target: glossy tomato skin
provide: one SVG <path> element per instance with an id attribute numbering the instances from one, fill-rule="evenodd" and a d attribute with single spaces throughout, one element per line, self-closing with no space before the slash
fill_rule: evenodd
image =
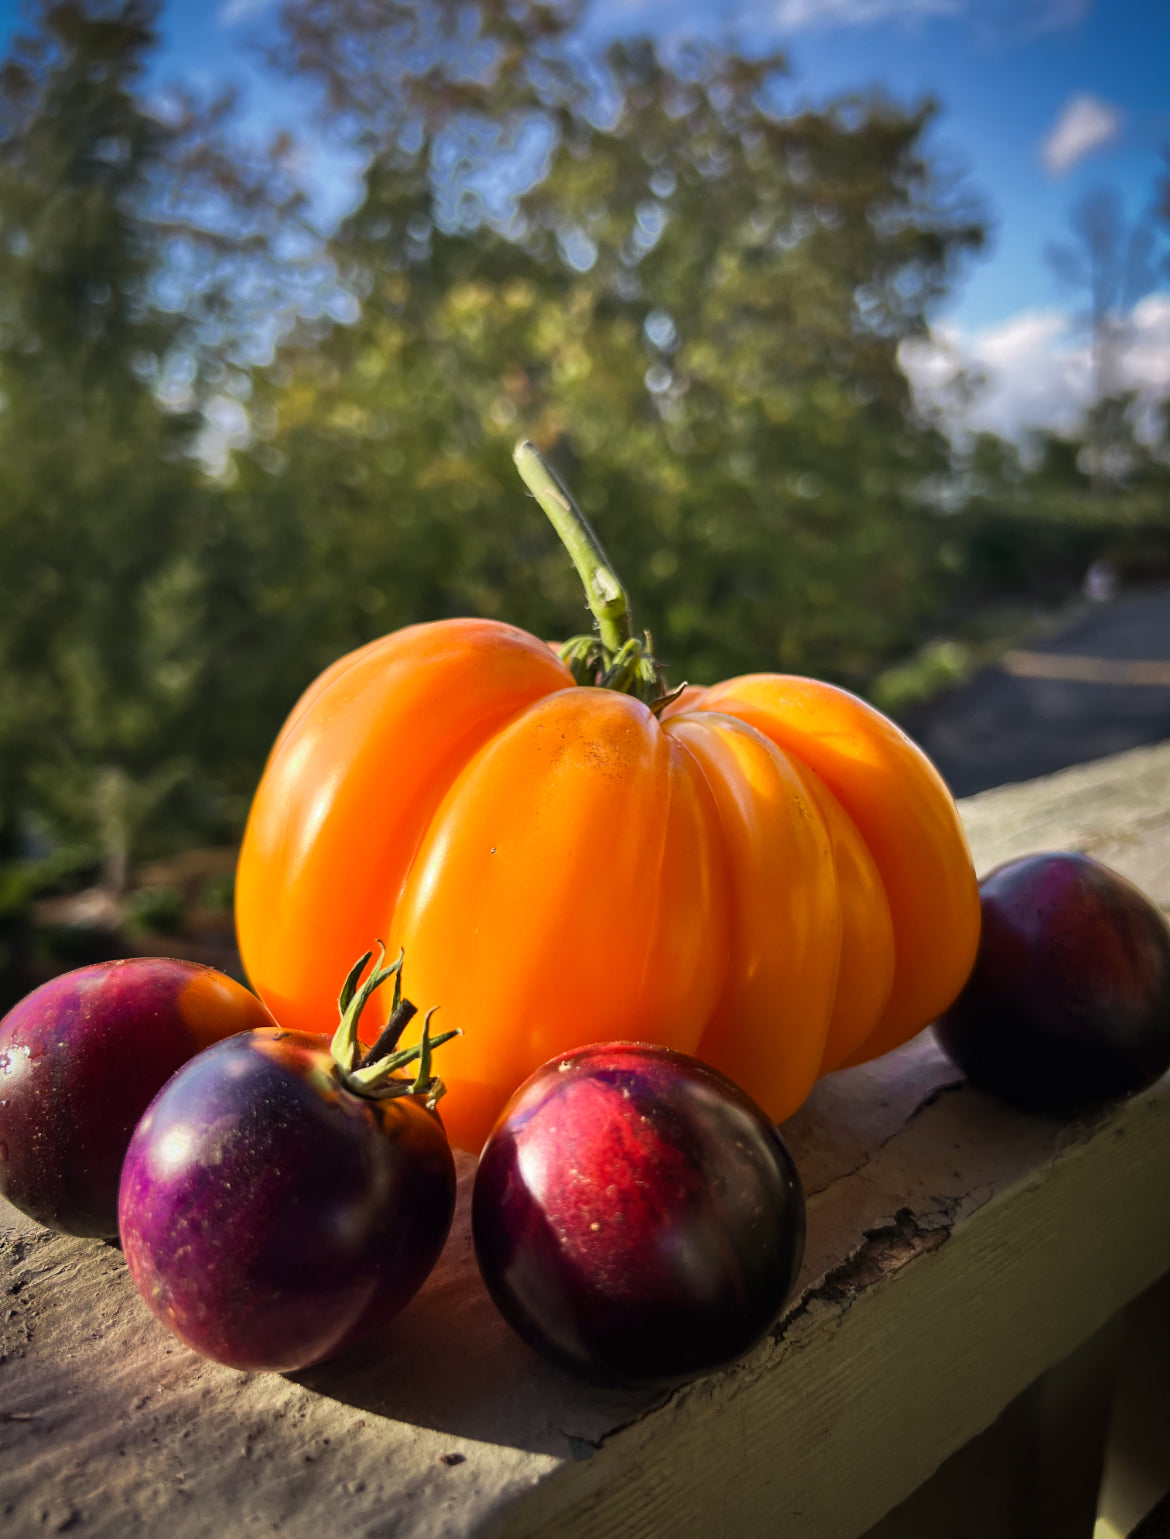
<path id="1" fill-rule="evenodd" d="M 493 1299 L 513 1328 L 534 1349 L 571 1371 L 601 1382 L 649 1383 L 677 1381 L 733 1360 L 761 1338 L 779 1314 L 799 1271 L 805 1232 L 804 1203 L 797 1170 L 779 1133 L 750 1098 L 721 1074 L 689 1056 L 647 1044 L 615 1043 L 579 1048 L 545 1064 L 516 1092 L 483 1149 L 473 1195 L 473 1238 L 480 1269 Z"/>
<path id="2" fill-rule="evenodd" d="M 925 1027 L 955 996 L 971 968 L 978 936 L 979 896 L 961 822 L 946 786 L 917 746 L 866 702 L 821 681 L 762 673 L 690 690 L 656 715 L 644 702 L 612 690 L 581 686 L 542 640 L 492 620 L 449 619 L 399 630 L 337 661 L 308 689 L 280 732 L 254 800 L 238 863 L 237 933 L 250 980 L 284 1026 L 312 1032 L 332 1015 L 332 988 L 368 935 L 411 957 L 412 987 L 460 1021 L 466 1034 L 445 1053 L 443 1118 L 455 1145 L 478 1152 L 511 1092 L 550 1055 L 598 1041 L 637 1038 L 698 1056 L 746 1088 L 776 1122 L 799 1108 L 820 1074 L 894 1048 Z M 606 912 L 604 968 L 595 963 L 600 908 Z"/>
<path id="3" fill-rule="evenodd" d="M 274 1023 L 262 1003 L 233 979 L 209 967 L 177 959 L 137 958 L 87 966 L 50 980 L 19 1001 L 0 1022 L 0 1194 L 44 1226 L 73 1235 L 109 1238 L 117 1235 L 117 1193 L 122 1162 L 137 1120 L 169 1076 L 195 1055 L 222 1037 Z"/>
<path id="4" fill-rule="evenodd" d="M 175 1076 L 154 1101 L 135 1132 L 123 1170 L 119 1203 L 121 1241 L 132 1278 L 149 1307 L 181 1340 L 205 1356 L 240 1369 L 296 1370 L 340 1354 L 387 1323 L 415 1293 L 434 1266 L 450 1228 L 455 1198 L 454 1160 L 439 1117 L 413 1096 L 377 1101 L 354 1095 L 339 1084 L 320 1038 L 275 1029 L 250 1033 L 212 1047 Z"/>
<path id="5" fill-rule="evenodd" d="M 1170 927 L 1156 906 L 1132 883 L 1089 857 L 1073 853 L 1045 853 L 1010 862 L 990 873 L 981 884 L 983 931 L 976 963 L 966 988 L 933 1028 L 941 1047 L 978 1087 L 1028 1112 L 1071 1116 L 1147 1087 L 1170 1067 Z"/>

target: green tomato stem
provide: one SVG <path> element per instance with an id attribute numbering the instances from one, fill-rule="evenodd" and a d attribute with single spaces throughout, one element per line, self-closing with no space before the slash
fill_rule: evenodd
<path id="1" fill-rule="evenodd" d="M 516 446 L 513 457 L 521 477 L 553 525 L 566 548 L 583 582 L 589 607 L 597 622 L 601 643 L 612 652 L 618 653 L 633 636 L 627 596 L 601 544 L 583 512 L 534 444 L 526 440 Z"/>
<path id="2" fill-rule="evenodd" d="M 383 966 L 386 948 L 378 941 L 379 958 L 363 983 L 360 979 L 374 952 L 366 951 L 347 976 L 338 1001 L 340 1020 L 330 1047 L 336 1079 L 353 1094 L 374 1100 L 410 1096 L 425 1098 L 426 1105 L 432 1109 L 445 1090 L 444 1082 L 431 1072 L 433 1051 L 461 1033 L 459 1028 L 431 1038 L 429 1028 L 435 1007 L 425 1016 L 420 1043 L 399 1050 L 397 1044 L 403 1030 L 416 1013 L 416 1007 L 402 996 L 401 979 L 403 952 L 390 966 Z M 392 976 L 395 982 L 391 1017 L 371 1050 L 362 1057 L 357 1033 L 361 1014 L 373 993 Z M 419 1064 L 413 1081 L 399 1076 L 398 1071 L 414 1063 Z"/>
<path id="3" fill-rule="evenodd" d="M 391 1015 L 385 1027 L 374 1044 L 360 1061 L 357 1068 L 365 1068 L 394 1052 L 406 1026 L 417 1012 L 417 1007 L 408 1000 L 399 999 L 393 1007 Z M 396 986 L 401 975 L 400 970 L 396 980 Z"/>

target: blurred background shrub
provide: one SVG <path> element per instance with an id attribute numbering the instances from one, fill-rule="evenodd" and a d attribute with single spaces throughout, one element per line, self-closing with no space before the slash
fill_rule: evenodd
<path id="1" fill-rule="evenodd" d="M 576 3 L 290 0 L 282 9 L 274 64 L 317 90 L 324 135 L 364 170 L 358 206 L 334 229 L 317 228 L 299 183 L 295 144 L 245 138 L 233 99 L 145 91 L 158 17 L 147 0 L 46 0 L 32 8 L 0 71 L 0 925 L 11 953 L 30 908 L 96 886 L 132 928 L 178 929 L 182 882 L 135 883 L 140 862 L 236 839 L 269 743 L 300 690 L 339 653 L 403 624 L 474 611 L 558 637 L 581 629 L 583 602 L 570 566 L 510 467 L 512 442 L 531 435 L 549 450 L 598 527 L 673 678 L 700 681 L 759 668 L 820 674 L 899 707 L 964 674 L 962 631 L 989 613 L 1066 599 L 1094 559 L 1149 577 L 1170 572 L 1166 422 L 1139 434 L 1132 400 L 1109 387 L 1107 312 L 1101 313 L 1099 399 L 1077 433 L 1020 446 L 987 434 L 958 446 L 915 403 L 899 360 L 985 239 L 980 201 L 923 148 L 934 109 L 866 95 L 785 114 L 775 92 L 786 62 L 698 45 L 665 53 L 646 39 L 589 48 Z M 1060 259 L 1069 282 L 1094 281 L 1092 221 Z"/>

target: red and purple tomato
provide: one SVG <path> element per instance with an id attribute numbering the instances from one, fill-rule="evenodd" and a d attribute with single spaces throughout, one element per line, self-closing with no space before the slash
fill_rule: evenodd
<path id="1" fill-rule="evenodd" d="M 161 1086 L 193 1056 L 224 1037 L 274 1023 L 262 1003 L 239 983 L 209 967 L 179 959 L 135 958 L 90 965 L 49 980 L 16 1004 L 0 1022 L 0 1193 L 25 1214 L 49 1228 L 74 1235 L 109 1238 L 117 1235 L 117 1194 L 122 1161 L 137 1121 Z"/>
<path id="2" fill-rule="evenodd" d="M 507 1321 L 532 1348 L 569 1370 L 598 1381 L 638 1384 L 675 1382 L 736 1359 L 763 1336 L 779 1315 L 800 1270 L 805 1228 L 804 1202 L 796 1167 L 778 1131 L 748 1095 L 723 1075 L 684 1053 L 642 1043 L 607 1043 L 577 1049 L 545 1063 L 512 1097 L 481 1154 L 473 1195 L 473 1242 L 486 1287 Z"/>
<path id="3" fill-rule="evenodd" d="M 1170 927 L 1159 909 L 1136 885 L 1084 854 L 1055 851 L 1014 860 L 995 869 L 981 882 L 982 934 L 974 969 L 962 992 L 933 1028 L 941 1047 L 976 1087 L 1028 1112 L 1062 1116 L 1080 1114 L 1148 1087 L 1170 1068 Z"/>
<path id="4" fill-rule="evenodd" d="M 424 1094 L 363 1095 L 346 1088 L 321 1037 L 277 1030 L 259 1030 L 216 1045 L 195 1059 L 168 1083 L 138 1124 L 123 1167 L 119 1206 L 121 1240 L 132 1279 L 152 1312 L 186 1344 L 206 1356 L 239 1369 L 296 1370 L 338 1355 L 385 1326 L 421 1286 L 438 1257 L 452 1222 L 455 1194 L 455 1164 L 441 1121 Z"/>

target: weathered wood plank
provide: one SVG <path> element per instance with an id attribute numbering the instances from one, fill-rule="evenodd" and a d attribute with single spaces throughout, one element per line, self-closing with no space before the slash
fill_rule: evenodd
<path id="1" fill-rule="evenodd" d="M 1127 1311 L 1123 1311 L 1010 1403 L 989 1428 L 962 1446 L 930 1479 L 864 1534 L 863 1539 L 1002 1539 L 1094 1539 L 1097 1530 L 1103 1454 L 1116 1376 L 1116 1363 Z"/>
<path id="2" fill-rule="evenodd" d="M 1028 852 L 1070 848 L 1093 856 L 1128 876 L 1165 909 L 1170 909 L 1170 743 L 1162 743 L 1074 767 L 1029 783 L 998 788 L 967 799 L 960 804 L 977 869 L 982 874 L 1003 861 Z"/>
<path id="3" fill-rule="evenodd" d="M 523 1349 L 495 1314 L 474 1269 L 466 1218 L 470 1162 L 462 1162 L 461 1203 L 452 1240 L 436 1274 L 375 1352 L 299 1376 L 245 1375 L 202 1362 L 168 1337 L 137 1300 L 115 1248 L 51 1236 L 0 1205 L 0 1393 L 0 1530 L 10 1539 L 66 1529 L 114 1538 L 265 1532 L 294 1536 L 565 1536 L 759 1534 L 854 1539 L 1045 1370 L 1170 1267 L 1170 1084 L 1095 1119 L 1068 1127 L 1019 1116 L 966 1088 L 927 1037 L 881 1062 L 829 1078 L 786 1129 L 809 1191 L 809 1247 L 794 1303 L 774 1335 L 739 1365 L 667 1395 L 597 1390 L 567 1378 Z M 1130 873 L 1170 908 L 1170 744 L 972 799 L 963 807 L 979 869 L 1032 848 L 1084 847 Z"/>
<path id="4" fill-rule="evenodd" d="M 860 1179 L 882 1190 L 905 1174 L 905 1187 L 872 1208 L 862 1246 L 811 1285 L 777 1340 L 729 1374 L 702 1381 L 606 1442 L 590 1465 L 562 1470 L 527 1497 L 491 1533 L 517 1538 L 551 1532 L 587 1539 L 754 1534 L 770 1530 L 793 1539 L 852 1539 L 918 1486 L 950 1452 L 988 1425 L 1012 1398 L 1102 1325 L 1140 1289 L 1170 1267 L 1170 1237 L 1162 1220 L 1170 1195 L 1169 1090 L 1166 1086 L 1077 1132 L 1032 1129 L 1032 1144 L 1019 1126 L 995 1128 L 996 1110 L 965 1089 L 926 1108 L 904 1138 L 893 1138 Z M 946 1165 L 971 1173 L 971 1137 L 1002 1134 L 1018 1158 L 1013 1172 L 995 1159 L 968 1195 Z M 825 1205 L 816 1205 L 811 1222 L 825 1229 Z"/>

